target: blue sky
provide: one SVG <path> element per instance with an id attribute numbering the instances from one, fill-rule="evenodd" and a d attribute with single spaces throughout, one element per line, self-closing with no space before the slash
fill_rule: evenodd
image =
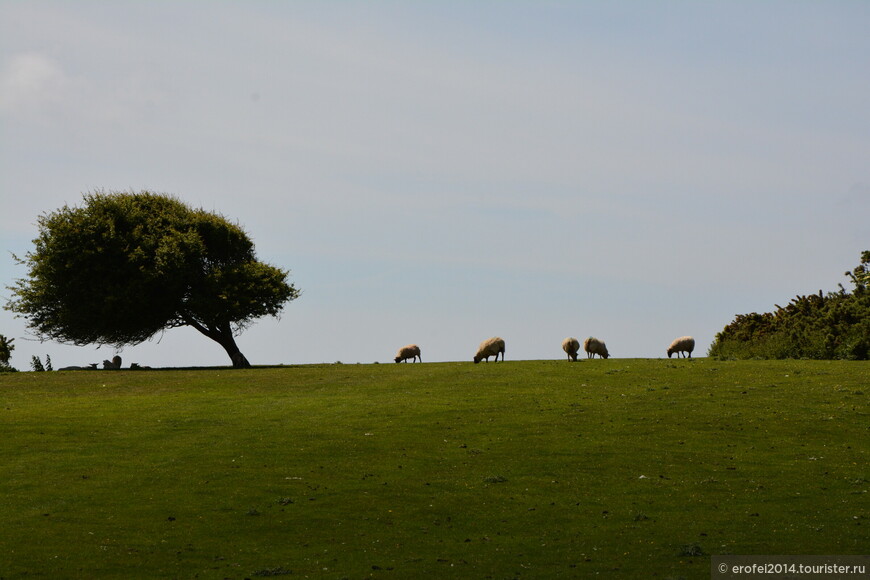
<path id="1" fill-rule="evenodd" d="M 470 360 L 479 341 L 496 334 L 506 339 L 508 359 L 559 359 L 564 336 L 599 336 L 615 357 L 661 357 L 672 337 L 693 334 L 703 355 L 716 334 L 738 313 L 770 310 L 795 295 L 834 289 L 870 245 L 870 2 L 511 1 L 425 2 L 125 2 L 9 0 L 0 3 L 0 208 L 0 299 L 8 298 L 6 287 L 26 272 L 9 257 L 30 250 L 38 214 L 81 202 L 82 193 L 99 189 L 163 191 L 237 221 L 250 233 L 261 259 L 288 269 L 303 296 L 287 306 L 280 320 L 264 319 L 238 337 L 240 347 L 254 364 L 390 361 L 399 346 L 416 341 L 426 361 Z M 155 366 L 227 364 L 222 348 L 186 328 L 120 352 L 125 361 Z M 115 351 L 30 341 L 22 320 L 1 311 L 0 333 L 17 340 L 12 364 L 27 370 L 31 356 L 50 354 L 56 367 L 111 359 Z"/>

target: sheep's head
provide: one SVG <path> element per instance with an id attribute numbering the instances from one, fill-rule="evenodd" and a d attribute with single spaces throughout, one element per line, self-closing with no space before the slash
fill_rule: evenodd
<path id="1" fill-rule="evenodd" d="M 400 363 L 402 359 L 400 359 L 402 358 L 398 356 L 393 360 L 397 363 Z"/>
<path id="2" fill-rule="evenodd" d="M 476 355 L 473 359 L 474 364 L 477 364 L 481 361 L 482 357 Z"/>
<path id="3" fill-rule="evenodd" d="M 667 353 L 668 358 L 671 358 L 674 351 L 672 348 L 668 348 Z"/>

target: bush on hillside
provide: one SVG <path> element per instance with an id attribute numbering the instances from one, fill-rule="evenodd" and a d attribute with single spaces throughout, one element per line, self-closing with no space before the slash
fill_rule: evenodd
<path id="1" fill-rule="evenodd" d="M 794 297 L 785 307 L 776 305 L 776 312 L 759 314 L 755 313 L 739 315 L 717 335 L 708 352 L 709 356 L 724 359 L 784 359 L 788 358 L 866 360 L 870 359 L 870 289 L 868 285 L 870 270 L 870 251 L 864 251 L 861 258 L 861 264 L 852 271 L 846 273 L 855 288 L 849 294 L 841 283 L 839 291 Z"/>

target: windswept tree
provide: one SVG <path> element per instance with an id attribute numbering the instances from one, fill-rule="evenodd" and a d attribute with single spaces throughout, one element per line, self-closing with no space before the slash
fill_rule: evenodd
<path id="1" fill-rule="evenodd" d="M 235 367 L 251 366 L 236 344 L 235 337 L 260 316 L 277 316 L 287 302 L 297 298 L 300 292 L 286 280 L 289 272 L 256 260 L 253 243 L 241 227 L 216 214 L 191 208 L 172 196 L 150 193 L 98 193 L 85 194 L 83 207 L 66 207 L 38 217 L 39 236 L 34 240 L 35 249 L 18 262 L 28 267 L 28 276 L 9 288 L 14 294 L 5 307 L 23 317 L 39 338 L 80 345 L 111 345 L 117 347 L 138 344 L 169 328 L 189 326 L 223 346 Z"/>

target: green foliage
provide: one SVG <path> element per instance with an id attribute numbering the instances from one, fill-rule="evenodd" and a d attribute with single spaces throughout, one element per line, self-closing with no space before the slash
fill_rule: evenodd
<path id="1" fill-rule="evenodd" d="M 51 360 L 49 355 L 46 355 L 46 362 L 44 366 L 41 360 L 38 355 L 33 355 L 31 359 L 31 371 L 38 372 L 53 371 Z"/>
<path id="2" fill-rule="evenodd" d="M 14 342 L 14 339 L 10 339 L 0 334 L 0 373 L 5 372 L 13 372 L 17 370 L 8 363 L 11 357 L 11 353 L 15 347 L 12 343 Z"/>
<path id="3" fill-rule="evenodd" d="M 90 344 L 121 346 L 140 343 L 167 328 L 190 325 L 222 345 L 234 361 L 247 363 L 232 338 L 258 317 L 279 315 L 285 303 L 298 297 L 298 290 L 286 282 L 288 272 L 256 260 L 253 244 L 241 227 L 214 213 L 193 209 L 171 196 L 143 192 L 139 193 L 96 193 L 85 195 L 83 207 L 68 207 L 39 216 L 35 249 L 19 262 L 28 267 L 28 277 L 10 288 L 15 296 L 5 307 L 21 315 L 42 338 L 81 345 Z"/>
<path id="4" fill-rule="evenodd" d="M 11 357 L 11 353 L 15 347 L 12 343 L 14 342 L 14 339 L 10 339 L 4 336 L 5 335 L 0 335 L 0 366 L 8 366 L 9 361 Z"/>
<path id="5" fill-rule="evenodd" d="M 849 294 L 841 284 L 838 292 L 812 294 L 807 296 L 796 296 L 785 308 L 776 304 L 777 310 L 772 313 L 739 315 L 717 335 L 708 352 L 709 356 L 724 359 L 784 359 L 788 358 L 866 360 L 870 357 L 870 287 L 866 282 L 870 266 L 870 250 L 862 253 L 860 265 L 850 272 L 846 272 L 855 287 Z"/>
<path id="6" fill-rule="evenodd" d="M 31 370 L 35 372 L 43 372 L 46 370 L 43 365 L 39 357 L 34 354 L 31 359 Z"/>
<path id="7" fill-rule="evenodd" d="M 0 448 L 5 474 L 0 480 L 0 543 L 4 578 L 240 578 L 285 574 L 289 578 L 710 578 L 710 554 L 862 554 L 870 543 L 867 363 L 839 361 L 717 361 L 702 357 L 687 365 L 667 360 L 534 361 L 475 366 L 470 362 L 408 365 L 311 365 L 238 372 L 198 371 L 19 373 L 0 377 Z"/>

